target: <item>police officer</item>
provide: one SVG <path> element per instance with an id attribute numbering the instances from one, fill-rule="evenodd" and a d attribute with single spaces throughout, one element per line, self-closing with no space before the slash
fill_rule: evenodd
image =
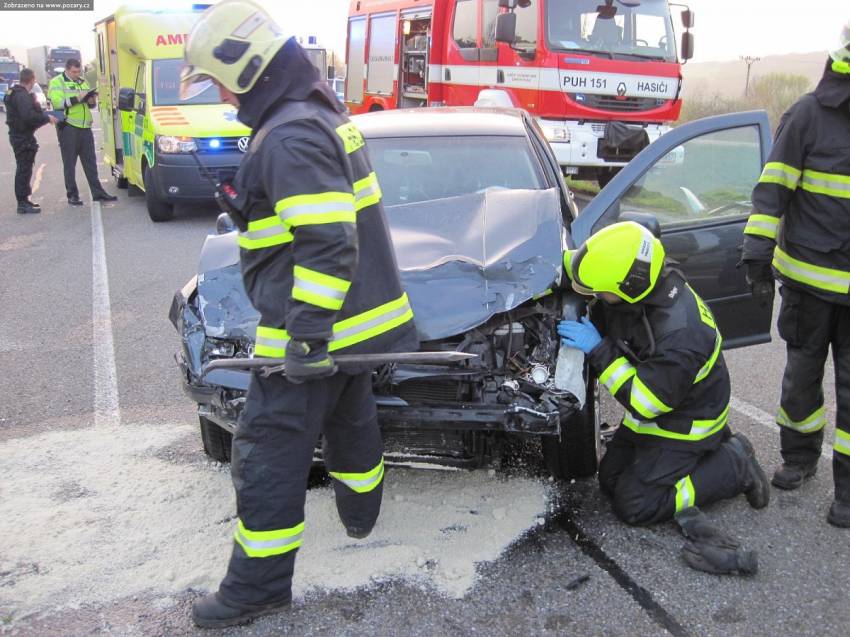
<path id="1" fill-rule="evenodd" d="M 33 70 L 25 67 L 20 73 L 19 83 L 11 88 L 4 98 L 7 113 L 6 122 L 9 128 L 9 137 L 16 161 L 15 188 L 18 214 L 37 213 L 41 211 L 40 206 L 29 200 L 32 192 L 30 185 L 35 158 L 39 147 L 34 134 L 37 129 L 49 122 L 55 124 L 56 118 L 43 112 L 31 92 L 36 83 Z"/>
<path id="2" fill-rule="evenodd" d="M 194 603 L 193 620 L 201 627 L 237 625 L 289 604 L 295 558 L 305 530 L 304 508 L 307 480 L 317 439 L 322 433 L 324 461 L 333 480 L 339 516 L 349 536 L 360 539 L 371 533 L 381 504 L 384 467 L 369 367 L 354 366 L 337 369 L 332 353 L 416 351 L 418 343 L 407 296 L 402 289 L 381 200 L 381 192 L 361 135 L 295 39 L 287 37 L 263 9 L 250 0 L 224 0 L 205 11 L 189 35 L 182 78 L 184 99 L 215 82 L 224 101 L 238 107 L 238 119 L 253 130 L 250 146 L 234 179 L 220 188 L 238 225 L 244 287 L 260 315 L 254 352 L 256 356 L 285 357 L 286 376 L 253 376 L 233 444 L 232 472 L 237 499 L 238 522 L 228 571 L 217 592 Z"/>
<path id="3" fill-rule="evenodd" d="M 106 192 L 99 181 L 97 167 L 94 139 L 91 129 L 93 119 L 91 111 L 96 105 L 95 93 L 81 75 L 82 71 L 80 60 L 71 58 L 66 61 L 64 73 L 56 76 L 49 82 L 48 97 L 55 110 L 64 110 L 65 120 L 57 126 L 58 136 L 63 164 L 66 192 L 69 205 L 79 206 L 83 205 L 76 183 L 76 164 L 79 157 L 94 201 L 116 201 L 117 197 Z"/>
<path id="4" fill-rule="evenodd" d="M 576 250 L 565 254 L 565 266 L 576 292 L 596 295 L 604 306 L 604 338 L 589 319 L 561 322 L 558 329 L 565 345 L 584 351 L 592 370 L 626 411 L 622 422 L 611 441 L 599 469 L 600 488 L 613 498 L 614 512 L 627 524 L 642 525 L 676 518 L 687 535 L 695 515 L 702 526 L 706 521 L 694 508 L 743 493 L 754 508 L 763 508 L 769 503 L 769 484 L 755 457 L 752 445 L 742 434 L 729 432 L 730 380 L 721 349 L 723 341 L 711 311 L 687 283 L 682 274 L 666 265 L 663 245 L 649 230 L 633 222 L 620 222 L 600 230 Z"/>
<path id="5" fill-rule="evenodd" d="M 778 416 L 783 464 L 775 472 L 771 483 L 781 489 L 794 490 L 817 471 L 827 417 L 822 386 L 826 358 L 831 346 L 834 363 L 837 404 L 837 417 L 833 456 L 834 500 L 826 517 L 833 526 L 850 528 L 850 21 L 843 30 L 839 47 L 831 53 L 821 80 L 813 92 L 803 96 L 782 116 L 771 155 L 752 194 L 753 211 L 746 225 L 743 257 L 754 294 L 770 301 L 774 290 L 773 276 L 779 278 L 782 301 L 778 322 L 779 335 L 786 341 L 787 355 Z"/>

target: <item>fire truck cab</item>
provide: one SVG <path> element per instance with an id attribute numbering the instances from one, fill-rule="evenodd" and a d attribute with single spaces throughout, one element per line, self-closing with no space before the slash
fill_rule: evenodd
<path id="1" fill-rule="evenodd" d="M 352 113 L 398 108 L 467 105 L 518 107 L 529 111 L 541 126 L 566 174 L 598 179 L 604 183 L 643 148 L 664 133 L 680 115 L 681 70 L 669 0 L 352 0 L 349 12 L 345 101 Z M 683 26 L 681 59 L 688 59 L 693 53 L 693 14 L 686 8 L 682 13 Z"/>

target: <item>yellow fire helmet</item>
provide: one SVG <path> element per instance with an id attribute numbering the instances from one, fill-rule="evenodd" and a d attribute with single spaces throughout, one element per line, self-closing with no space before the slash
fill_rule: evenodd
<path id="1" fill-rule="evenodd" d="M 830 56 L 833 61 L 832 68 L 835 72 L 850 74 L 850 21 L 849 19 L 842 29 L 837 49 L 830 51 Z"/>
<path id="2" fill-rule="evenodd" d="M 565 253 L 565 268 L 575 290 L 580 293 L 590 295 L 605 292 L 612 293 L 629 303 L 636 303 L 644 298 L 654 289 L 664 263 L 665 253 L 663 245 L 649 230 L 634 222 L 621 222 L 606 227 L 594 234 L 576 250 Z"/>
<path id="3" fill-rule="evenodd" d="M 206 90 L 215 80 L 235 94 L 247 93 L 255 84 L 262 72 L 288 39 L 264 9 L 251 0 L 223 0 L 204 11 L 189 34 L 184 56 L 184 66 L 181 72 L 181 98 L 185 100 Z"/>

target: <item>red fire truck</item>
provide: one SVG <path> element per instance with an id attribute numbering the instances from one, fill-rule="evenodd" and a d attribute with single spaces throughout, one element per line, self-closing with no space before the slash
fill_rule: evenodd
<path id="1" fill-rule="evenodd" d="M 605 182 L 639 150 L 665 132 L 681 111 L 681 70 L 669 0 L 352 0 L 349 12 L 345 101 L 352 113 L 398 108 L 464 105 L 521 107 L 535 115 L 566 173 Z M 690 59 L 693 51 L 693 13 L 684 7 L 681 59 Z"/>

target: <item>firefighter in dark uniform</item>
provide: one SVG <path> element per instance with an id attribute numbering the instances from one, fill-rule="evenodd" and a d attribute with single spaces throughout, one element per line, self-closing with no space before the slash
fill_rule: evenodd
<path id="1" fill-rule="evenodd" d="M 629 525 L 646 525 L 676 518 L 687 535 L 695 514 L 702 523 L 706 522 L 696 508 L 743 493 L 754 508 L 763 508 L 769 503 L 769 484 L 755 457 L 752 445 L 741 433 L 731 434 L 729 427 L 730 380 L 722 352 L 722 338 L 711 311 L 687 283 L 682 274 L 666 265 L 663 244 L 647 229 L 630 221 L 610 225 L 590 237 L 579 249 L 565 254 L 565 266 L 575 291 L 594 295 L 604 303 L 604 338 L 589 319 L 560 322 L 558 330 L 566 345 L 585 351 L 591 369 L 626 411 L 622 423 L 611 441 L 599 469 L 600 488 L 613 498 L 614 512 Z"/>
<path id="2" fill-rule="evenodd" d="M 371 532 L 380 510 L 384 470 L 382 445 L 371 386 L 371 369 L 361 366 L 337 369 L 332 354 L 417 351 L 418 345 L 411 307 L 402 288 L 381 200 L 381 192 L 362 137 L 295 39 L 286 37 L 263 9 L 249 0 L 225 0 L 206 10 L 190 34 L 183 73 L 184 98 L 215 83 L 225 101 L 238 107 L 238 119 L 254 130 L 249 149 L 232 183 L 221 187 L 238 226 L 243 278 L 249 297 L 261 316 L 256 335 L 255 356 L 285 357 L 285 376 L 253 376 L 233 444 L 232 474 L 237 496 L 238 521 L 229 569 L 217 592 L 197 601 L 192 612 L 195 623 L 205 627 L 234 625 L 289 604 L 295 558 L 305 528 L 304 507 L 308 474 L 317 440 L 322 434 L 324 461 L 333 480 L 339 516 L 349 535 L 361 539 Z"/>
<path id="3" fill-rule="evenodd" d="M 827 422 L 823 391 L 824 365 L 831 346 L 834 363 L 837 406 L 837 418 L 833 452 L 834 500 L 826 517 L 833 526 L 850 528 L 850 21 L 844 28 L 840 47 L 832 53 L 816 90 L 800 98 L 781 118 L 772 152 L 752 196 L 753 210 L 745 230 L 743 258 L 754 295 L 772 301 L 774 276 L 780 280 L 782 301 L 778 322 L 779 335 L 787 342 L 787 358 L 777 419 L 780 429 L 782 463 L 773 476 L 772 484 L 785 490 L 795 489 L 816 472 Z"/>
<path id="4" fill-rule="evenodd" d="M 6 122 L 9 128 L 9 137 L 16 161 L 16 171 L 14 184 L 18 214 L 37 213 L 41 211 L 40 206 L 30 201 L 31 191 L 31 180 L 35 158 L 39 147 L 34 134 L 37 129 L 48 123 L 57 123 L 54 117 L 43 112 L 35 100 L 31 92 L 35 84 L 35 77 L 32 69 L 25 68 L 20 71 L 19 83 L 11 88 L 4 98 L 6 110 Z"/>

